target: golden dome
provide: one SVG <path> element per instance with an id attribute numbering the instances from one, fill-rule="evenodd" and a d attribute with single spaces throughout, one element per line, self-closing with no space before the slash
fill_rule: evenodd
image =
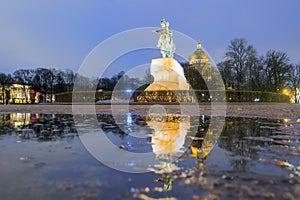
<path id="1" fill-rule="evenodd" d="M 208 57 L 208 55 L 203 51 L 201 47 L 201 43 L 199 42 L 198 42 L 196 51 L 191 55 L 190 60 L 190 64 L 200 63 L 204 63 L 209 62 Z"/>

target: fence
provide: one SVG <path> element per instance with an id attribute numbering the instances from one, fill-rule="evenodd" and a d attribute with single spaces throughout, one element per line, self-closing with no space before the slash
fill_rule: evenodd
<path id="1" fill-rule="evenodd" d="M 90 91 L 83 91 L 74 93 L 74 94 L 70 92 L 57 94 L 54 96 L 56 97 L 55 102 L 94 102 L 108 100 L 126 100 L 130 99 L 130 101 L 135 102 L 196 102 L 196 101 L 201 102 L 219 101 L 236 102 L 290 102 L 289 96 L 278 93 L 267 92 L 257 91 L 246 91 L 226 90 L 226 96 L 224 96 L 224 92 L 220 91 L 197 90 L 193 91 L 141 91 L 137 90 L 133 92 L 123 91 L 96 91 L 98 92 Z"/>

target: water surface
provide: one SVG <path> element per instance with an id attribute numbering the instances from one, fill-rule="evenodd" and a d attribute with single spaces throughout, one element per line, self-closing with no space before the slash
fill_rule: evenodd
<path id="1" fill-rule="evenodd" d="M 139 199 L 156 198 L 199 199 L 203 198 L 212 199 L 216 198 L 225 199 L 295 199 L 300 198 L 300 181 L 299 177 L 300 165 L 300 143 L 299 122 L 291 121 L 284 119 L 280 120 L 236 118 L 226 118 L 226 122 L 220 137 L 214 138 L 214 130 L 210 130 L 210 121 L 218 119 L 204 116 L 190 117 L 182 121 L 175 118 L 165 123 L 165 127 L 158 132 L 145 116 L 138 116 L 130 113 L 115 120 L 111 115 L 102 114 L 97 116 L 98 120 L 97 124 L 119 151 L 126 151 L 138 153 L 153 152 L 159 165 L 149 166 L 150 173 L 127 173 L 118 171 L 103 164 L 97 160 L 86 150 L 79 137 L 72 115 L 54 114 L 5 113 L 0 115 L 0 159 L 0 190 L 2 199 Z M 89 116 L 82 116 L 81 126 L 89 133 Z M 176 160 L 168 160 L 165 155 L 178 154 L 180 151 L 180 157 Z M 136 167 L 137 163 L 125 164 L 129 167 Z M 205 138 L 211 139 L 204 142 Z M 107 151 L 107 156 L 112 153 Z M 166 146 L 171 148 L 162 148 Z"/>

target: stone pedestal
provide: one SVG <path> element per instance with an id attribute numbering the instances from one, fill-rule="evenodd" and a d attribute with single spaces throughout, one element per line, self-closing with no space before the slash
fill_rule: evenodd
<path id="1" fill-rule="evenodd" d="M 160 58 L 158 59 L 153 59 L 150 68 L 151 75 L 154 77 L 154 82 L 147 87 L 137 98 L 137 102 L 193 102 L 193 99 L 190 94 L 189 85 L 186 80 L 183 69 L 177 61 L 172 58 Z"/>
<path id="2" fill-rule="evenodd" d="M 157 58 L 159 59 L 154 59 L 152 60 L 150 68 L 151 74 L 154 78 L 154 82 L 145 89 L 145 91 L 156 91 L 165 90 L 163 91 L 169 90 L 173 91 L 174 90 L 189 90 L 189 84 L 188 84 L 184 75 L 183 69 L 179 63 L 175 60 L 172 58 Z"/>

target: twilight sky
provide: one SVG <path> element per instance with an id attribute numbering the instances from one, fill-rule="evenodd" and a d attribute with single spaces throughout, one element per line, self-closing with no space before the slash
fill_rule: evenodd
<path id="1" fill-rule="evenodd" d="M 300 63 L 300 0 L 253 0 L 249 1 L 237 0 L 190 0 L 186 1 L 178 0 L 89 0 L 23 0 L 3 0 L 0 4 L 0 72 L 11 73 L 20 68 L 53 67 L 64 69 L 68 68 L 76 72 L 87 55 L 101 42 L 113 35 L 130 29 L 144 27 L 159 27 L 160 20 L 164 18 L 170 21 L 171 28 L 187 35 L 196 40 L 200 40 L 203 46 L 216 63 L 222 60 L 227 47 L 230 41 L 235 38 L 244 38 L 258 50 L 259 54 L 264 54 L 268 49 L 280 50 L 288 54 L 292 63 Z M 130 63 L 135 57 L 131 55 L 128 59 L 121 62 L 116 62 L 120 68 L 124 61 L 124 69 L 130 68 Z"/>

